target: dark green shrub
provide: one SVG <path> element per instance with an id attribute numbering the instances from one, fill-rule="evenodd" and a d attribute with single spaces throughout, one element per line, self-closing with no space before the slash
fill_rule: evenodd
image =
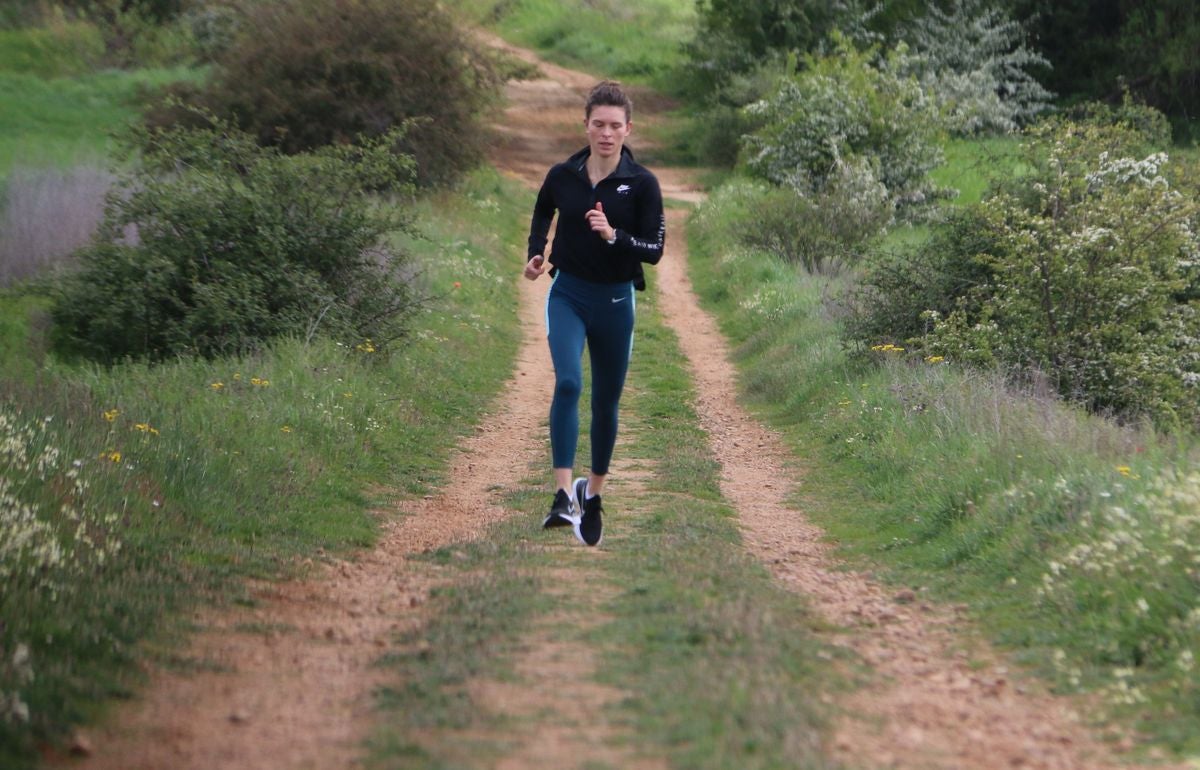
<path id="1" fill-rule="evenodd" d="M 758 192 L 752 202 L 753 219 L 739 220 L 734 233 L 743 244 L 773 253 L 790 263 L 801 266 L 809 273 L 836 273 L 845 266 L 856 263 L 871 238 L 882 231 L 892 218 L 893 208 L 886 190 L 860 162 L 857 168 L 843 164 L 840 170 L 820 192 L 804 195 L 789 187 L 769 187 Z"/>
<path id="2" fill-rule="evenodd" d="M 932 330 L 932 317 L 946 316 L 962 306 L 976 314 L 982 298 L 979 293 L 994 277 L 991 268 L 981 255 L 1000 253 L 1001 245 L 980 206 L 950 212 L 947 220 L 935 227 L 928 242 L 888 252 L 878 250 L 869 257 L 857 282 L 843 300 L 848 311 L 845 322 L 848 338 L 861 348 L 888 343 L 908 345 L 919 344 L 920 338 Z"/>
<path id="3" fill-rule="evenodd" d="M 995 192 L 967 214 L 951 217 L 936 237 L 911 260 L 880 264 L 867 273 L 852 330 L 862 345 L 897 339 L 914 342 L 927 353 L 1044 377 L 1064 396 L 1097 411 L 1155 418 L 1161 425 L 1196 424 L 1200 419 L 1200 275 L 1200 209 L 1193 180 L 1181 180 L 1164 153 L 1134 154 L 1152 138 L 1123 124 L 1054 119 L 1032 130 L 1025 147 L 1027 174 L 998 185 Z"/>
<path id="4" fill-rule="evenodd" d="M 411 161 L 393 150 L 399 134 L 389 134 L 359 146 L 347 145 L 291 156 L 261 147 L 251 138 L 214 119 L 210 127 L 139 132 L 138 143 L 145 165 L 122 181 L 122 192 L 110 197 L 101 231 L 93 245 L 80 252 L 80 268 L 63 281 L 53 311 L 56 344 L 62 350 L 106 362 L 131 358 L 156 360 L 175 355 L 213 356 L 250 350 L 273 336 L 327 334 L 358 344 L 369 337 L 378 346 L 400 337 L 415 294 L 400 275 L 407 258 L 386 248 L 384 236 L 405 224 L 396 206 L 375 205 L 368 196 L 369 190 L 401 184 L 411 174 Z"/>
<path id="5" fill-rule="evenodd" d="M 289 0 L 248 5 L 237 39 L 216 57 L 215 71 L 208 85 L 197 93 L 180 95 L 231 121 L 266 145 L 278 147 L 288 154 L 353 140 L 357 136 L 378 136 L 406 121 L 414 121 L 400 148 L 416 160 L 419 184 L 444 184 L 479 161 L 484 137 L 479 116 L 497 86 L 490 58 L 482 54 L 436 0 Z M 164 125 L 187 117 L 176 110 L 160 110 L 151 114 L 151 125 Z"/>
<path id="6" fill-rule="evenodd" d="M 772 54 L 812 51 L 821 42 L 838 17 L 837 4 L 829 0 L 710 0 L 697 0 L 697 30 L 694 40 L 685 47 L 689 59 L 688 74 L 691 88 L 701 94 L 708 94 L 721 87 L 734 77 L 751 71 Z"/>

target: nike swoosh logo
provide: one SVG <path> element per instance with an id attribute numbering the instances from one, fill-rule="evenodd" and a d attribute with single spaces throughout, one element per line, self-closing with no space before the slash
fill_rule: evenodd
<path id="1" fill-rule="evenodd" d="M 618 298 L 612 298 L 611 301 L 613 304 L 618 303 L 623 301 L 628 298 L 626 297 L 622 297 Z"/>

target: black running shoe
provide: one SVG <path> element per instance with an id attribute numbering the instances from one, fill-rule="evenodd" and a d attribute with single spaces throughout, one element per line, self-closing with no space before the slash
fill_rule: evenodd
<path id="1" fill-rule="evenodd" d="M 576 496 L 581 514 L 573 521 L 574 532 L 577 538 L 587 546 L 596 546 L 600 544 L 603 534 L 601 496 L 596 495 L 586 499 L 586 479 L 580 478 L 574 484 Z"/>
<path id="2" fill-rule="evenodd" d="M 574 513 L 572 502 L 567 492 L 560 488 L 556 493 L 550 510 L 543 522 L 543 529 L 573 526 L 578 517 Z"/>

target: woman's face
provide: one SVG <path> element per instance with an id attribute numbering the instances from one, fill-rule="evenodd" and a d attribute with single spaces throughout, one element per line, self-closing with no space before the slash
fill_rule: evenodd
<path id="1" fill-rule="evenodd" d="M 619 156 L 625 139 L 631 131 L 631 122 L 627 122 L 624 108 L 619 106 L 602 105 L 594 107 L 585 122 L 587 137 L 592 154 L 605 158 Z"/>

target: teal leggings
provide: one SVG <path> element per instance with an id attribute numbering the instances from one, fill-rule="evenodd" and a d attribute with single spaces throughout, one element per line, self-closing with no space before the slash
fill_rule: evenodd
<path id="1" fill-rule="evenodd" d="M 554 468 L 570 468 L 574 466 L 579 430 L 578 404 L 582 390 L 582 354 L 585 341 L 589 352 L 592 376 L 591 471 L 598 475 L 607 475 L 618 431 L 618 407 L 631 355 L 635 312 L 633 282 L 610 284 L 593 283 L 558 271 L 547 297 L 546 314 L 547 335 L 555 372 L 555 388 L 550 413 L 550 433 Z"/>

